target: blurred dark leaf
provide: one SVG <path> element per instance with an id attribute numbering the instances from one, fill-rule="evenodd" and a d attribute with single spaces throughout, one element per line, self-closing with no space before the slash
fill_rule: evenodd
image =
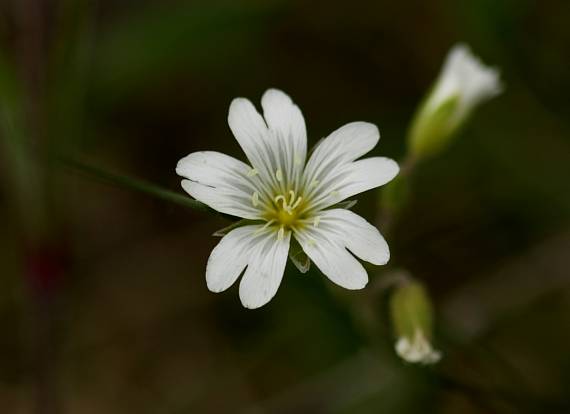
<path id="1" fill-rule="evenodd" d="M 251 5 L 230 1 L 212 1 L 210 2 L 183 2 L 172 4 L 153 3 L 138 10 L 123 20 L 116 22 L 109 27 L 104 27 L 96 52 L 96 84 L 100 94 L 111 101 L 132 92 L 150 82 L 159 82 L 185 69 L 200 73 L 207 71 L 221 71 L 231 74 L 233 62 L 237 60 L 252 57 L 252 49 L 264 35 L 264 29 L 267 25 L 267 19 L 275 8 L 272 2 Z"/>

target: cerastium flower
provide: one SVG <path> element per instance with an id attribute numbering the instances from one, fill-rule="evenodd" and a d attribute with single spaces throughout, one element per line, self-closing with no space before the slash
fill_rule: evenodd
<path id="1" fill-rule="evenodd" d="M 375 125 L 364 122 L 353 122 L 339 128 L 318 144 L 307 162 L 307 137 L 304 119 L 300 110 L 284 92 L 270 88 L 262 97 L 263 118 L 248 99 L 235 98 L 229 107 L 228 123 L 239 144 L 247 156 L 249 164 L 218 152 L 204 151 L 192 153 L 179 161 L 176 172 L 183 177 L 182 186 L 191 196 L 220 212 L 255 221 L 250 224 L 233 229 L 222 238 L 209 257 L 206 272 L 207 287 L 214 292 L 220 292 L 230 287 L 245 269 L 239 288 L 239 294 L 243 305 L 248 308 L 257 308 L 269 302 L 276 292 L 282 280 L 292 237 L 296 239 L 306 254 L 331 281 L 347 289 L 361 289 L 367 284 L 368 276 L 363 266 L 353 255 L 377 265 L 385 264 L 389 259 L 388 245 L 377 229 L 359 216 L 337 204 L 351 196 L 382 185 L 393 179 L 400 170 L 395 161 L 381 156 L 357 160 L 377 145 L 380 133 Z"/>
<path id="2" fill-rule="evenodd" d="M 430 156 L 437 153 L 448 145 L 455 134 L 479 105 L 501 93 L 503 89 L 500 79 L 500 75 L 497 69 L 484 65 L 477 57 L 473 55 L 469 47 L 463 44 L 457 44 L 449 51 L 440 74 L 432 90 L 416 114 L 410 131 L 409 142 L 411 152 L 418 158 Z"/>

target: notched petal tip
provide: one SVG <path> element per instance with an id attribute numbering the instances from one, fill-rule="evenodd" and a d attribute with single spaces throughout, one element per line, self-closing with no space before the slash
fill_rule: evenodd
<path id="1" fill-rule="evenodd" d="M 348 290 L 360 290 L 364 289 L 367 285 L 369 281 L 368 275 L 366 275 L 366 279 L 365 280 L 355 281 L 358 282 L 353 284 L 349 283 L 346 283 L 346 282 L 342 285 L 338 285 Z"/>
<path id="2" fill-rule="evenodd" d="M 244 308 L 249 309 L 257 309 L 262 307 L 266 305 L 276 296 L 277 290 L 271 294 L 272 293 L 266 293 L 258 297 L 256 295 L 252 295 L 252 292 L 246 292 L 247 289 L 241 286 L 245 286 L 242 278 L 242 282 L 240 282 L 239 291 L 240 302 Z"/>
<path id="3" fill-rule="evenodd" d="M 219 286 L 214 285 L 213 283 L 209 281 L 208 275 L 206 275 L 206 284 L 209 291 L 213 293 L 220 293 L 226 290 L 227 290 L 227 288 L 223 288 Z"/>
<path id="4" fill-rule="evenodd" d="M 261 100 L 262 102 L 262 107 L 264 104 L 264 102 L 268 102 L 269 100 L 276 99 L 280 99 L 285 101 L 290 104 L 294 104 L 292 98 L 287 94 L 283 91 L 277 88 L 268 88 L 264 93 Z"/>
<path id="5" fill-rule="evenodd" d="M 400 167 L 398 163 L 394 160 L 390 158 L 384 158 L 385 160 L 386 170 L 386 174 L 392 178 L 389 178 L 387 182 L 389 182 L 395 178 L 400 172 Z"/>
<path id="6" fill-rule="evenodd" d="M 190 178 L 191 172 L 192 167 L 196 165 L 200 160 L 202 164 L 206 164 L 207 160 L 206 155 L 210 152 L 206 151 L 198 151 L 189 154 L 182 158 L 178 161 L 176 167 L 176 174 L 185 178 Z"/>
<path id="7" fill-rule="evenodd" d="M 389 261 L 391 256 L 390 255 L 390 251 L 388 246 L 386 243 L 386 250 L 382 253 L 384 253 L 382 256 L 376 263 L 372 262 L 371 263 L 375 265 L 384 265 L 388 264 Z"/>
<path id="8" fill-rule="evenodd" d="M 186 191 L 189 195 L 192 195 L 191 192 L 192 181 L 187 179 L 183 179 L 182 181 L 181 179 L 181 186 L 185 192 Z"/>
<path id="9" fill-rule="evenodd" d="M 236 97 L 235 99 L 234 97 L 230 103 L 230 110 L 233 106 L 234 107 L 241 105 L 253 105 L 251 101 L 247 98 L 243 97 Z"/>
<path id="10" fill-rule="evenodd" d="M 262 307 L 268 303 L 270 301 L 261 304 L 257 304 L 246 302 L 242 299 L 240 297 L 240 301 L 243 307 L 249 310 L 253 310 L 258 309 Z"/>
<path id="11" fill-rule="evenodd" d="M 362 136 L 366 136 L 375 143 L 372 144 L 374 145 L 370 144 L 372 148 L 377 145 L 381 137 L 379 129 L 377 125 L 373 123 L 366 121 L 356 121 L 348 123 L 344 126 L 354 128 L 355 133 Z"/>
<path id="12" fill-rule="evenodd" d="M 190 172 L 192 165 L 195 161 L 196 156 L 197 152 L 194 152 L 189 154 L 182 158 L 177 162 L 175 172 L 176 170 L 177 175 L 187 178 L 189 178 Z"/>
<path id="13" fill-rule="evenodd" d="M 253 113 L 258 113 L 254 105 L 249 99 L 242 97 L 237 97 L 232 100 L 229 107 L 228 114 L 228 122 L 231 128 L 233 121 L 240 121 L 239 117 L 240 118 L 249 116 Z"/>
<path id="14" fill-rule="evenodd" d="M 180 176 L 184 176 L 183 171 L 184 167 L 182 166 L 185 164 L 185 160 L 186 160 L 188 156 L 182 158 L 177 162 L 175 170 L 176 174 Z"/>

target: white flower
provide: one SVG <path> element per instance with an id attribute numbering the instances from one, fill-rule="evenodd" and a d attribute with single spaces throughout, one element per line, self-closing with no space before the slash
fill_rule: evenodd
<path id="1" fill-rule="evenodd" d="M 435 88 L 428 103 L 428 107 L 435 108 L 445 101 L 454 97 L 458 97 L 458 105 L 453 115 L 455 123 L 460 121 L 479 104 L 500 94 L 502 90 L 499 73 L 496 69 L 486 66 L 476 57 L 472 53 L 467 45 L 459 44 L 453 47 L 448 54 Z"/>
<path id="2" fill-rule="evenodd" d="M 377 265 L 386 264 L 389 258 L 389 250 L 386 242 L 377 229 L 355 213 L 335 206 L 339 202 L 357 194 L 382 185 L 393 179 L 399 171 L 398 165 L 391 159 L 378 157 L 356 160 L 373 149 L 379 140 L 379 132 L 375 125 L 363 122 L 353 122 L 340 128 L 321 141 L 307 161 L 307 139 L 304 119 L 300 110 L 284 92 L 270 88 L 262 97 L 263 118 L 248 99 L 235 98 L 230 105 L 228 123 L 235 137 L 249 160 L 249 165 L 222 153 L 208 151 L 192 153 L 178 162 L 176 172 L 183 177 L 182 186 L 192 197 L 223 213 L 260 222 L 234 229 L 222 238 L 209 257 L 206 272 L 207 287 L 214 292 L 220 292 L 230 287 L 245 269 L 239 288 L 241 303 L 248 308 L 256 308 L 264 305 L 275 295 L 284 274 L 291 238 L 295 238 L 308 256 L 331 281 L 348 289 L 361 289 L 367 284 L 368 277 L 364 267 L 351 253 L 362 259 Z"/>
<path id="3" fill-rule="evenodd" d="M 438 351 L 433 349 L 431 344 L 420 329 L 417 329 L 411 339 L 406 336 L 399 338 L 395 346 L 395 350 L 400 357 L 408 362 L 415 363 L 432 364 L 438 362 L 441 358 L 441 353 Z"/>
<path id="4" fill-rule="evenodd" d="M 486 66 L 476 57 L 472 54 L 468 46 L 463 44 L 458 44 L 453 47 L 448 54 L 442 69 L 433 89 L 424 104 L 420 109 L 414 120 L 410 136 L 412 150 L 418 155 L 427 155 L 435 152 L 443 147 L 478 105 L 496 96 L 502 92 L 503 88 L 500 81 L 500 75 L 497 69 Z"/>

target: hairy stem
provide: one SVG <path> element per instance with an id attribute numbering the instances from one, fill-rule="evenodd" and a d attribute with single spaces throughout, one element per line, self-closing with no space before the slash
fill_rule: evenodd
<path id="1" fill-rule="evenodd" d="M 156 198 L 170 202 L 202 212 L 219 215 L 219 213 L 207 206 L 207 205 L 182 194 L 166 189 L 146 181 L 126 176 L 113 173 L 92 165 L 88 164 L 66 157 L 58 157 L 57 161 L 62 165 L 70 169 L 90 177 L 95 178 L 103 182 L 135 191 L 141 192 Z"/>

